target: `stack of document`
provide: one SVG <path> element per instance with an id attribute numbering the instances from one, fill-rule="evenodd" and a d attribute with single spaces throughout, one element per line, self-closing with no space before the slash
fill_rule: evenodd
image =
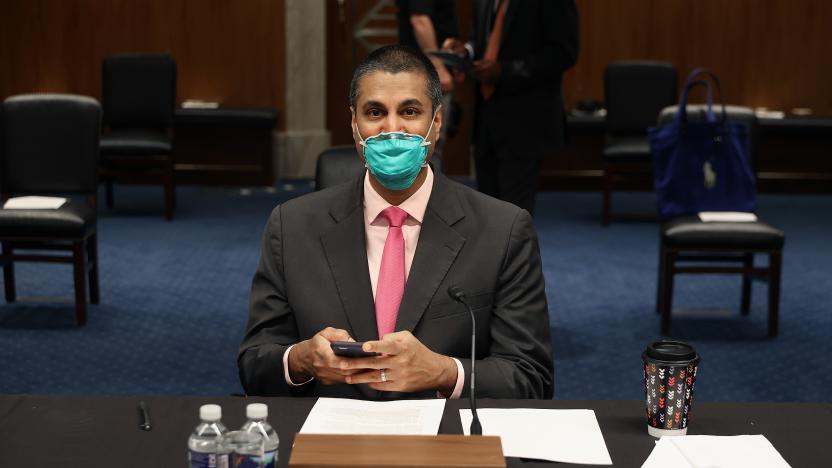
<path id="1" fill-rule="evenodd" d="M 790 466 L 766 438 L 762 435 L 718 436 L 685 436 L 663 437 L 657 442 L 654 449 L 641 468 L 694 468 L 717 467 L 746 468 L 789 468 Z"/>
<path id="2" fill-rule="evenodd" d="M 519 408 L 515 409 L 487 409 L 477 410 L 485 435 L 500 436 L 504 456 L 517 457 L 570 463 L 612 465 L 594 410 L 562 410 Z M 379 402 L 334 398 L 319 398 L 302 426 L 300 433 L 311 434 L 375 434 L 398 435 L 437 435 L 445 405 L 445 399 L 423 400 L 404 400 Z M 471 420 L 471 410 L 459 410 L 464 433 L 468 436 Z"/>
<path id="3" fill-rule="evenodd" d="M 437 435 L 445 404 L 446 399 L 420 400 L 401 400 L 382 402 L 335 398 L 319 398 L 310 412 L 299 433 L 318 434 L 383 435 Z"/>
<path id="4" fill-rule="evenodd" d="M 24 196 L 7 199 L 3 207 L 5 209 L 59 209 L 68 199 L 59 197 L 31 196 Z"/>

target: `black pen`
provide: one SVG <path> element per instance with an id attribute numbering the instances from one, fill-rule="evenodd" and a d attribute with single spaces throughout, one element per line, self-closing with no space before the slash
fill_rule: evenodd
<path id="1" fill-rule="evenodd" d="M 138 405 L 139 424 L 138 426 L 141 430 L 150 431 L 152 427 L 148 407 L 144 401 L 140 401 Z"/>

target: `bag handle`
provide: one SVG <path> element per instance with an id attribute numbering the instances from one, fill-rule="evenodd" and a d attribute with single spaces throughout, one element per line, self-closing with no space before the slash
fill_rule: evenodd
<path id="1" fill-rule="evenodd" d="M 726 114 L 726 110 L 718 77 L 712 72 L 705 68 L 695 68 L 688 76 L 683 87 L 683 91 L 680 97 L 676 118 L 676 123 L 687 124 L 687 104 L 689 91 L 693 88 L 700 85 L 704 85 L 707 90 L 707 120 L 711 122 L 717 121 L 713 111 L 713 101 L 711 81 L 712 81 L 717 93 L 718 101 L 721 106 L 721 122 L 724 123 L 727 119 Z M 710 81 L 706 80 L 697 79 L 700 75 L 704 75 L 712 80 Z"/>

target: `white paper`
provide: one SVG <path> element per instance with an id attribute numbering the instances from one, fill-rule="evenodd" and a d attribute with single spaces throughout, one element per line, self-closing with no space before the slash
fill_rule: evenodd
<path id="1" fill-rule="evenodd" d="M 484 408 L 477 411 L 483 430 L 483 435 L 493 435 L 500 436 L 504 455 L 508 457 L 519 457 L 568 463 L 604 465 L 612 464 L 605 442 L 593 410 L 584 409 L 572 410 L 538 409 L 525 408 L 509 409 Z M 464 434 L 468 435 L 472 418 L 470 409 L 462 409 L 460 413 Z"/>
<path id="2" fill-rule="evenodd" d="M 754 213 L 742 212 L 701 212 L 698 214 L 701 221 L 706 222 L 756 222 L 758 218 Z"/>
<path id="3" fill-rule="evenodd" d="M 762 435 L 716 436 L 684 436 L 662 437 L 657 443 L 653 451 L 641 468 L 664 468 L 670 466 L 681 468 L 715 468 L 719 467 L 742 468 L 789 468 L 790 466 L 768 440 Z"/>
<path id="4" fill-rule="evenodd" d="M 330 434 L 437 435 L 445 405 L 446 399 L 416 400 L 401 400 L 380 402 L 335 398 L 319 398 L 310 412 L 299 433 Z"/>
<path id="5" fill-rule="evenodd" d="M 641 468 L 666 468 L 670 467 L 679 468 L 692 468 L 692 465 L 686 460 L 684 456 L 671 441 L 671 437 L 662 437 L 657 441 L 654 448 Z"/>
<path id="6" fill-rule="evenodd" d="M 60 208 L 68 199 L 59 197 L 33 196 L 23 196 L 8 199 L 3 206 L 4 209 L 55 209 Z"/>

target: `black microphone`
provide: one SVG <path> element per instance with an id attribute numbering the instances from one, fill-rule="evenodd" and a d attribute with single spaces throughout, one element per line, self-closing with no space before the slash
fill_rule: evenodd
<path id="1" fill-rule="evenodd" d="M 448 290 L 450 297 L 464 305 L 470 314 L 472 327 L 471 352 L 471 365 L 470 388 L 470 404 L 472 415 L 472 420 L 470 430 L 470 435 L 482 435 L 482 428 L 477 413 L 476 406 L 475 383 L 476 342 L 476 323 L 473 311 L 467 302 L 465 293 L 459 286 L 451 285 Z"/>

